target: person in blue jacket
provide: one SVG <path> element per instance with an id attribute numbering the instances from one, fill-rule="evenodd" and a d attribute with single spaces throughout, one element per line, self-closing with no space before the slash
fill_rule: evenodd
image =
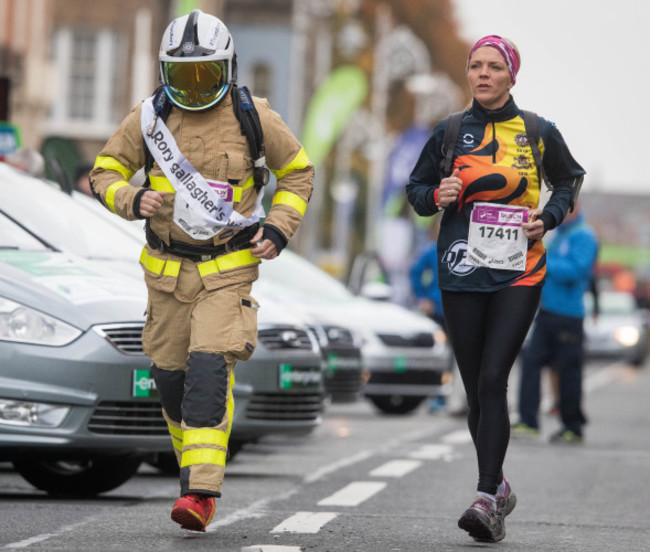
<path id="1" fill-rule="evenodd" d="M 551 436 L 551 443 L 580 443 L 583 439 L 583 425 L 587 422 L 582 410 L 582 375 L 584 360 L 584 341 L 583 322 L 585 314 L 584 295 L 589 290 L 598 253 L 598 242 L 594 230 L 587 223 L 583 214 L 577 208 L 565 218 L 546 247 L 547 274 L 540 301 L 540 307 L 533 328 L 529 343 L 523 351 L 519 392 L 519 423 L 513 427 L 513 434 L 539 434 L 540 379 L 541 371 L 545 366 L 552 366 L 558 374 L 559 411 L 563 427 Z"/>
<path id="2" fill-rule="evenodd" d="M 438 263 L 437 259 L 438 253 L 437 242 L 438 224 L 435 222 L 431 230 L 432 239 L 412 265 L 409 274 L 413 295 L 415 299 L 417 308 L 424 314 L 435 321 L 444 329 L 445 325 L 440 288 L 438 285 Z"/>

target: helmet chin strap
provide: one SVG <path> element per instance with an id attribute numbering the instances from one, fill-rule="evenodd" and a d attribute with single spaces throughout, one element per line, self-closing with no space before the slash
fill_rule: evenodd
<path id="1" fill-rule="evenodd" d="M 232 73 L 231 82 L 233 84 L 235 84 L 237 80 L 237 57 L 236 53 L 233 53 L 233 55 L 231 65 L 231 75 Z"/>

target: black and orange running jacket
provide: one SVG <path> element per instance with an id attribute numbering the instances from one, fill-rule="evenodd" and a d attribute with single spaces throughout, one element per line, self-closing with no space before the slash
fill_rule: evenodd
<path id="1" fill-rule="evenodd" d="M 469 266 L 465 262 L 470 217 L 474 202 L 489 202 L 503 205 L 524 206 L 533 209 L 539 206 L 542 185 L 526 134 L 525 125 L 519 109 L 511 97 L 501 109 L 488 111 L 475 101 L 465 113 L 455 147 L 453 169 L 458 168 L 463 185 L 457 201 L 444 210 L 438 242 L 439 284 L 441 290 L 456 291 L 493 291 L 515 285 L 537 286 L 543 284 L 546 270 L 545 250 L 541 240 L 529 240 L 526 268 L 524 272 Z M 540 216 L 547 231 L 560 224 L 569 209 L 574 181 L 583 177 L 585 171 L 573 158 L 561 134 L 552 122 L 539 117 L 540 148 L 545 172 L 554 189 Z M 429 216 L 438 212 L 434 199 L 434 192 L 440 185 L 440 164 L 444 157 L 443 140 L 447 119 L 436 126 L 431 137 L 423 149 L 406 188 L 408 200 L 420 216 Z"/>

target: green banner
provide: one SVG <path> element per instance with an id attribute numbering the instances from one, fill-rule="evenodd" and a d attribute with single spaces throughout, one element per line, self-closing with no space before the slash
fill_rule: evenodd
<path id="1" fill-rule="evenodd" d="M 177 0 L 176 3 L 175 17 L 180 17 L 184 15 L 188 14 L 195 9 L 200 9 L 199 3 L 200 4 L 199 0 Z"/>
<path id="2" fill-rule="evenodd" d="M 311 100 L 306 113 L 301 143 L 315 167 L 321 164 L 344 129 L 350 117 L 363 104 L 368 92 L 368 83 L 366 75 L 358 68 L 354 66 L 342 66 L 333 70 L 327 78 L 316 91 Z"/>

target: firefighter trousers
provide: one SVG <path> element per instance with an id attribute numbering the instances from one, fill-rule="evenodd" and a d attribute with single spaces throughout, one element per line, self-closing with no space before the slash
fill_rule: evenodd
<path id="1" fill-rule="evenodd" d="M 173 292 L 162 291 L 148 284 L 148 299 L 147 318 L 143 332 L 143 350 L 152 359 L 152 374 L 156 384 L 180 470 L 181 496 L 193 492 L 219 497 L 221 493 L 228 445 L 234 412 L 233 386 L 235 380 L 233 371 L 236 360 L 247 360 L 253 352 L 257 338 L 257 302 L 250 296 L 251 282 L 232 284 L 216 289 L 206 290 L 197 269 L 190 263 L 183 263 L 186 267 L 179 275 L 179 283 Z"/>

